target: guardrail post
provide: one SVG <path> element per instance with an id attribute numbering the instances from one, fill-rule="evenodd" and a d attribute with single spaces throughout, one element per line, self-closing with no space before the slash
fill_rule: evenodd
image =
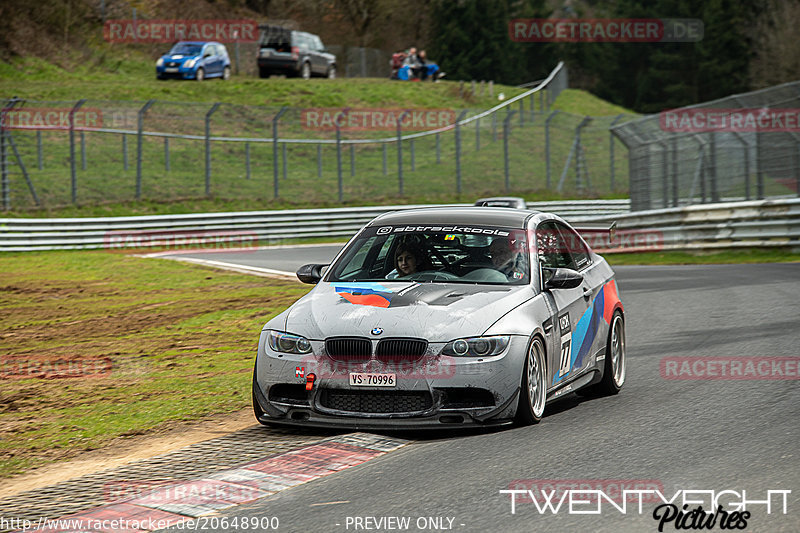
<path id="1" fill-rule="evenodd" d="M 618 114 L 609 125 L 609 145 L 610 167 L 610 189 L 612 193 L 615 188 L 615 148 L 614 135 L 611 129 L 625 114 Z"/>
<path id="2" fill-rule="evenodd" d="M 37 156 L 38 170 L 43 170 L 43 152 L 42 139 L 41 130 L 37 130 Z"/>
<path id="3" fill-rule="evenodd" d="M 469 110 L 463 110 L 456 119 L 455 126 L 455 152 L 456 174 L 456 186 L 457 192 L 460 196 L 462 187 L 461 182 L 461 166 L 460 161 L 461 149 L 460 124 Z"/>
<path id="4" fill-rule="evenodd" d="M 322 178 L 322 144 L 318 142 L 317 147 L 317 174 L 318 178 Z"/>
<path id="5" fill-rule="evenodd" d="M 508 144 L 508 140 L 510 132 L 510 120 L 516 112 L 516 110 L 510 110 L 503 122 L 503 143 L 504 165 L 505 192 L 509 192 L 510 188 L 509 165 Z"/>
<path id="6" fill-rule="evenodd" d="M 250 147 L 250 143 L 246 141 L 245 146 L 245 152 L 246 174 L 246 178 L 248 181 L 251 177 L 251 170 Z"/>
<path id="7" fill-rule="evenodd" d="M 206 114 L 205 119 L 205 160 L 206 164 L 205 169 L 205 195 L 210 196 L 211 163 L 210 127 L 211 118 L 214 112 L 220 107 L 221 103 L 216 102 Z"/>
<path id="8" fill-rule="evenodd" d="M 549 132 L 550 124 L 551 120 L 559 113 L 559 110 L 554 110 L 548 117 L 545 121 L 545 148 L 546 170 L 546 188 L 549 190 L 551 186 L 551 169 L 550 146 L 550 136 Z"/>
<path id="9" fill-rule="evenodd" d="M 169 137 L 164 137 L 164 155 L 165 167 L 165 171 L 170 171 L 170 162 L 169 141 Z"/>
<path id="10" fill-rule="evenodd" d="M 397 141 L 398 163 L 398 173 L 399 195 L 403 197 L 404 191 L 403 171 L 402 156 L 402 121 L 410 112 L 410 110 L 406 110 L 397 118 Z"/>
<path id="11" fill-rule="evenodd" d="M 69 122 L 70 163 L 71 181 L 71 200 L 73 204 L 77 202 L 77 181 L 76 172 L 74 126 L 74 115 L 86 101 L 86 99 L 80 99 L 70 111 L 68 116 Z"/>
<path id="12" fill-rule="evenodd" d="M 144 115 L 149 108 L 155 103 L 155 100 L 150 100 L 137 112 L 137 156 L 136 184 L 135 197 L 137 200 L 141 199 L 142 183 L 142 160 L 143 138 L 143 125 Z M 127 156 L 127 144 L 124 144 L 124 148 Z"/>
<path id="13" fill-rule="evenodd" d="M 278 199 L 279 195 L 278 156 L 278 122 L 281 117 L 288 109 L 287 107 L 282 107 L 272 120 L 273 160 L 273 180 L 274 198 Z"/>

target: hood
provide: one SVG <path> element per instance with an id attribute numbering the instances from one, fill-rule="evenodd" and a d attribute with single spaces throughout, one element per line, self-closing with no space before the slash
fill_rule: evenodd
<path id="1" fill-rule="evenodd" d="M 161 57 L 165 63 L 167 62 L 176 63 L 180 65 L 189 60 L 195 59 L 199 59 L 201 55 L 194 55 L 172 54 L 166 54 Z"/>
<path id="2" fill-rule="evenodd" d="M 525 301 L 534 297 L 534 293 L 529 286 L 478 285 L 404 282 L 355 282 L 327 283 L 321 282 L 310 292 L 291 307 L 287 317 L 286 330 L 316 340 L 321 340 L 330 336 L 355 336 L 370 337 L 371 330 L 376 327 L 384 329 L 381 338 L 396 337 L 418 337 L 434 342 L 444 342 L 460 337 L 481 335 L 497 320 Z"/>

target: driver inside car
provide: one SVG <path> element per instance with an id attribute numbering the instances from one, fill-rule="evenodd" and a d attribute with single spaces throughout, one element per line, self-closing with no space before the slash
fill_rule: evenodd
<path id="1" fill-rule="evenodd" d="M 395 261 L 394 263 L 395 269 L 386 276 L 387 279 L 394 279 L 411 275 L 421 271 L 428 270 L 432 268 L 429 264 L 425 255 L 420 248 L 412 243 L 403 243 L 398 246 L 395 252 Z"/>
<path id="2" fill-rule="evenodd" d="M 494 268 L 504 274 L 510 280 L 518 280 L 524 278 L 524 269 L 520 263 L 520 254 L 514 251 L 508 237 L 496 237 L 490 245 L 490 254 L 492 263 Z"/>

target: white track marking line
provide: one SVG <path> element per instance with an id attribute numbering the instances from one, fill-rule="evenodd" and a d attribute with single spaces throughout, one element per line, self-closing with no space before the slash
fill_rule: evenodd
<path id="1" fill-rule="evenodd" d="M 246 274 L 256 275 L 266 277 L 277 277 L 283 279 L 289 279 L 300 282 L 295 273 L 291 272 L 277 270 L 238 264 L 209 260 L 193 258 L 177 257 L 168 256 L 162 258 L 173 260 L 186 262 L 228 270 Z"/>

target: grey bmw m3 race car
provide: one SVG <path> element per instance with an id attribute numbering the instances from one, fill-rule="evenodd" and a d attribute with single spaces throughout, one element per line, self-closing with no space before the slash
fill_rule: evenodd
<path id="1" fill-rule="evenodd" d="M 537 423 L 542 417 L 547 402 L 573 390 L 581 394 L 616 394 L 624 384 L 626 371 L 624 310 L 612 270 L 606 261 L 590 249 L 577 231 L 557 216 L 540 212 L 487 207 L 435 207 L 404 210 L 381 215 L 362 228 L 328 265 L 306 265 L 297 270 L 300 280 L 317 285 L 306 295 L 263 326 L 253 376 L 253 407 L 260 423 L 376 429 L 409 429 Z"/>

